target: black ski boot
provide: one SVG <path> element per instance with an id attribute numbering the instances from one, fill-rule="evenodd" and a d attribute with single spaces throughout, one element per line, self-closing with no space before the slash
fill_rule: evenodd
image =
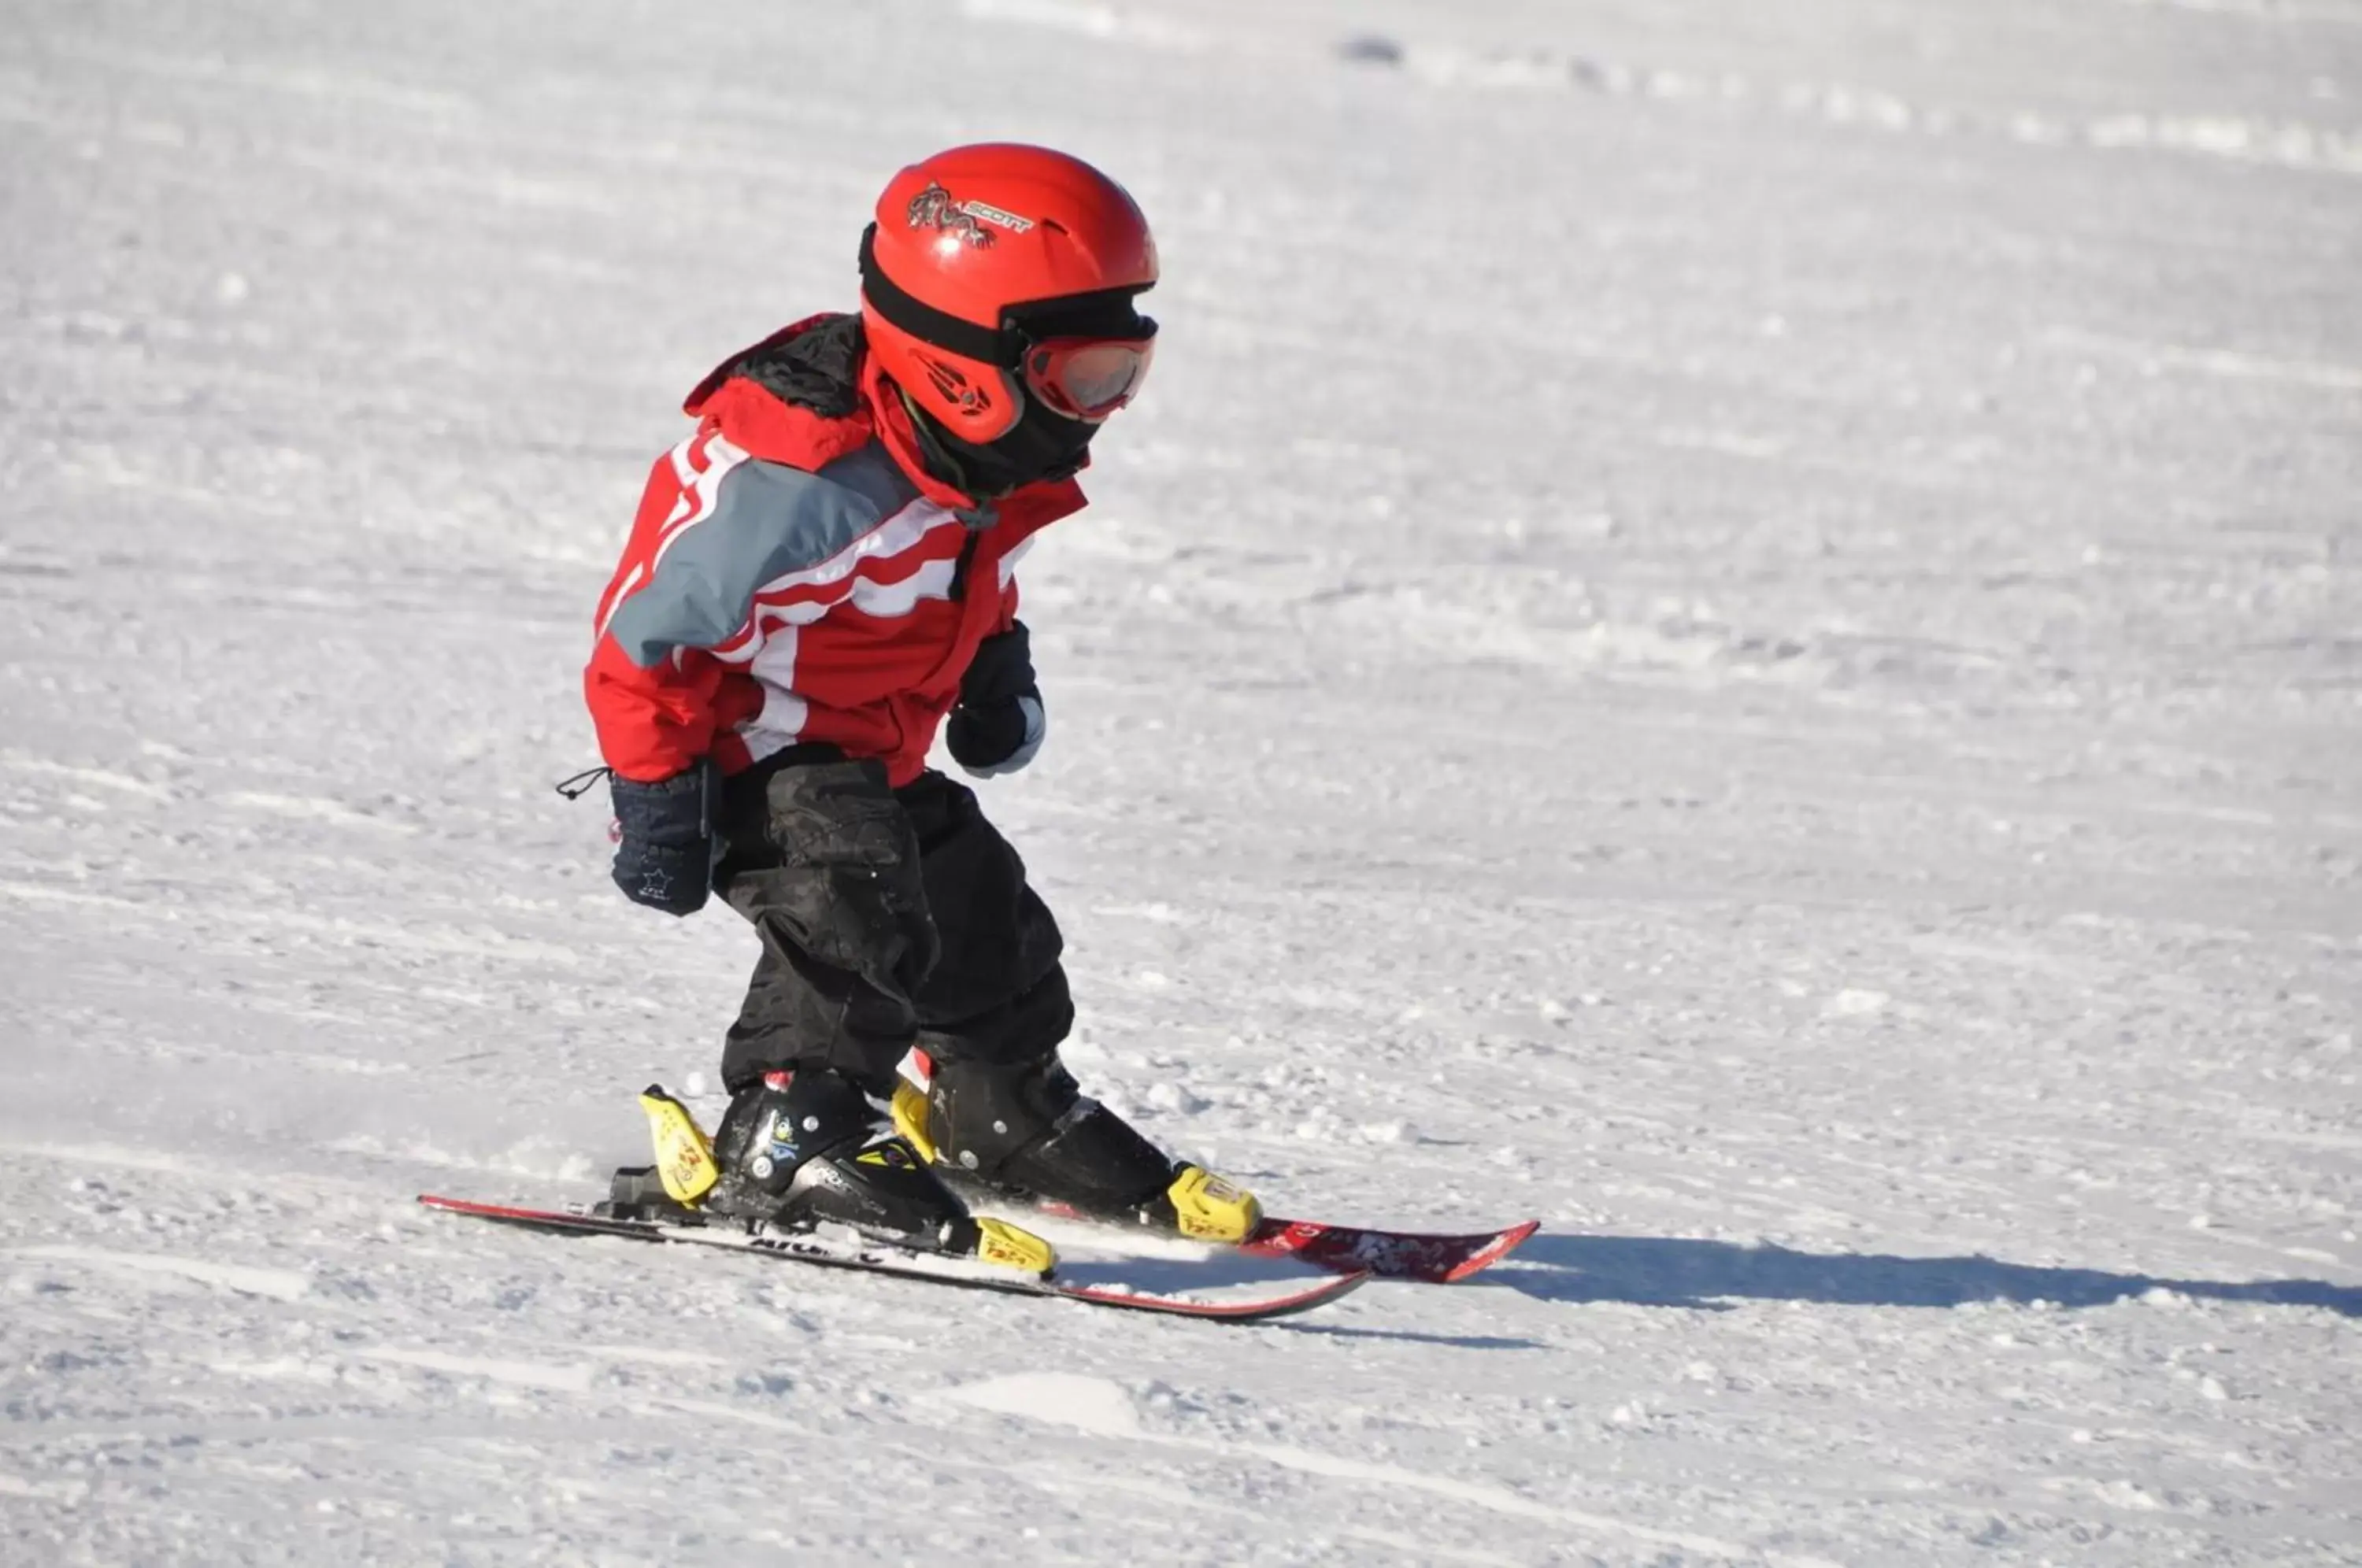
<path id="1" fill-rule="evenodd" d="M 1043 1274 L 1055 1262 L 1045 1242 L 1002 1221 L 976 1219 L 850 1079 L 824 1069 L 773 1072 L 734 1096 L 712 1144 L 712 1185 L 699 1197 L 704 1213 L 801 1231 L 830 1221 L 846 1225 L 876 1240 L 908 1248 L 968 1256 Z"/>
<path id="2" fill-rule="evenodd" d="M 916 1049 L 906 1058 L 893 1103 L 894 1121 L 909 1143 L 933 1162 L 997 1189 L 1094 1218 L 1137 1223 L 1201 1240 L 1236 1243 L 1248 1238 L 1261 1219 L 1260 1207 L 1251 1194 L 1199 1166 L 1175 1161 L 1097 1100 L 1085 1097 L 1056 1054 L 1016 1066 L 933 1059 Z"/>

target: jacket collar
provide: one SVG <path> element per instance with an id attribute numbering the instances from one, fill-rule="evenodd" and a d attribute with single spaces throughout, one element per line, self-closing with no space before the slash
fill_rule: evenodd
<path id="1" fill-rule="evenodd" d="M 922 495 L 977 527 L 989 527 L 999 514 L 1013 512 L 1038 513 L 1043 520 L 1070 513 L 1085 504 L 1079 487 L 1071 479 L 1030 485 L 997 502 L 981 501 L 935 477 L 924 463 L 913 421 L 897 386 L 885 375 L 875 355 L 861 354 L 857 373 L 857 406 L 849 414 L 834 418 L 787 401 L 736 371 L 740 364 L 834 318 L 825 314 L 801 319 L 724 359 L 700 381 L 682 405 L 686 414 L 716 423 L 726 437 L 753 457 L 813 471 L 876 440 Z"/>

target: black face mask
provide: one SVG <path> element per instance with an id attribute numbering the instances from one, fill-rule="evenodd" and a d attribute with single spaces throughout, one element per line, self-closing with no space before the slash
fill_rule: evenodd
<path id="1" fill-rule="evenodd" d="M 1079 469 L 1099 425 L 1062 416 L 1029 396 L 1017 425 L 990 443 L 970 443 L 954 435 L 938 421 L 908 401 L 930 469 L 942 480 L 978 500 L 998 499 L 1029 484 L 1068 478 Z"/>

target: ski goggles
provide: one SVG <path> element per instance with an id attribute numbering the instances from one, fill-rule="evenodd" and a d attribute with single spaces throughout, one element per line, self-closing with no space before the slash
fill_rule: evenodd
<path id="1" fill-rule="evenodd" d="M 1024 343 L 1020 367 L 1028 387 L 1048 408 L 1072 420 L 1101 423 L 1136 396 L 1153 359 L 1154 324 L 1142 317 L 1144 333 L 1133 338 L 1056 337 Z"/>

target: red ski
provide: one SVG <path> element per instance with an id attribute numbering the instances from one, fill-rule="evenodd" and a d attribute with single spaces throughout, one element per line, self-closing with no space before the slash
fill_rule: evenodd
<path id="1" fill-rule="evenodd" d="M 559 1209 L 536 1209 L 423 1193 L 417 1201 L 440 1211 L 542 1231 L 714 1247 L 774 1258 L 1003 1293 L 1076 1301 L 1099 1306 L 1234 1322 L 1255 1321 L 1303 1312 L 1341 1298 L 1370 1278 L 1368 1271 L 1346 1271 L 1323 1277 L 1226 1285 L 1186 1295 L 1132 1286 L 1117 1277 L 1097 1285 L 1030 1275 L 959 1257 L 912 1251 L 822 1232 L 773 1231 L 760 1226 L 711 1225 L 596 1214 L 587 1204 Z"/>
<path id="2" fill-rule="evenodd" d="M 1388 1231 L 1265 1217 L 1241 1249 L 1254 1255 L 1295 1257 L 1345 1275 L 1364 1274 L 1374 1277 L 1440 1284 L 1460 1282 L 1501 1260 L 1539 1230 L 1540 1222 L 1530 1220 L 1501 1231 L 1470 1234 L 1433 1234 Z"/>

